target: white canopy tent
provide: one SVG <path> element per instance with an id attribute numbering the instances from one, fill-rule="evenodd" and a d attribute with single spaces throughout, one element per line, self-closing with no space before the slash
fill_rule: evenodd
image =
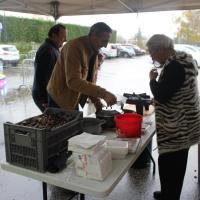
<path id="1" fill-rule="evenodd" d="M 53 1 L 49 0 L 0 0 L 0 10 L 20 12 L 26 13 L 39 14 L 43 15 L 52 16 L 57 19 L 61 16 L 81 15 L 104 14 L 112 14 L 127 13 L 148 12 L 157 11 L 180 10 L 200 9 L 200 0 L 57 0 Z"/>

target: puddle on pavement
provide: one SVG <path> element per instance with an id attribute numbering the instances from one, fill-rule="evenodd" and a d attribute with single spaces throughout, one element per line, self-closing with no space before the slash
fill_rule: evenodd
<path id="1" fill-rule="evenodd" d="M 8 91 L 6 87 L 5 87 L 1 89 L 0 90 L 0 105 L 9 104 L 14 102 L 19 101 L 23 99 L 27 99 L 31 98 L 31 88 L 27 86 L 28 87 L 23 86 L 16 89 L 9 89 Z"/>

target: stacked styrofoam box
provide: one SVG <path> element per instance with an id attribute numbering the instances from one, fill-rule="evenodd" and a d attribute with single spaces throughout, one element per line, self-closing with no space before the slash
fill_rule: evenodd
<path id="1" fill-rule="evenodd" d="M 110 140 L 107 140 L 105 144 L 106 144 L 106 148 L 111 152 L 113 160 L 114 159 L 124 159 L 128 153 L 128 141 L 111 140 Z"/>
<path id="2" fill-rule="evenodd" d="M 69 150 L 73 152 L 73 157 L 75 165 L 75 170 L 77 175 L 79 176 L 97 180 L 104 180 L 112 170 L 112 157 L 110 151 L 106 149 L 104 145 L 103 144 L 105 141 L 105 136 L 94 135 L 86 133 L 74 137 L 69 140 L 69 144 L 68 149 Z"/>

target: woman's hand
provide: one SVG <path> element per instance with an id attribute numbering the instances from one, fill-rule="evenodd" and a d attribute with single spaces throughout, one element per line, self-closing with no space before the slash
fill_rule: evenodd
<path id="1" fill-rule="evenodd" d="M 155 80 L 158 76 L 158 74 L 157 69 L 153 69 L 149 72 L 149 76 L 150 80 Z"/>

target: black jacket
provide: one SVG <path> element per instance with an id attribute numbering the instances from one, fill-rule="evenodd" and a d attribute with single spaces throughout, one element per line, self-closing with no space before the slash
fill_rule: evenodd
<path id="1" fill-rule="evenodd" d="M 32 94 L 34 101 L 38 103 L 39 104 L 47 103 L 47 92 L 46 88 L 52 72 L 55 64 L 58 58 L 59 54 L 59 49 L 48 39 L 46 39 L 44 43 L 40 46 L 36 54 L 35 63 L 34 61 L 35 72 L 33 85 Z"/>
<path id="2" fill-rule="evenodd" d="M 150 81 L 150 85 L 151 91 L 155 99 L 156 100 L 161 103 L 164 103 L 168 101 L 181 87 L 185 79 L 185 73 L 183 65 L 179 63 L 175 60 L 173 60 L 163 68 L 161 74 L 163 75 L 164 73 L 164 76 L 160 76 L 158 81 L 154 80 L 152 80 Z"/>

